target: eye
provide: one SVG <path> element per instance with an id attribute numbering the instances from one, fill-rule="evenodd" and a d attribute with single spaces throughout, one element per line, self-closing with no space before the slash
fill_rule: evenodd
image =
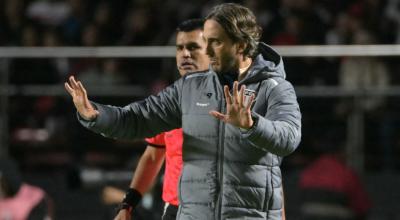
<path id="1" fill-rule="evenodd" d="M 187 46 L 187 48 L 189 51 L 193 51 L 198 49 L 201 47 L 199 45 L 195 44 L 191 44 Z"/>
<path id="2" fill-rule="evenodd" d="M 210 43 L 214 46 L 218 46 L 221 45 L 222 42 L 220 40 L 214 39 L 216 40 L 212 40 Z"/>
<path id="3" fill-rule="evenodd" d="M 176 48 L 177 51 L 181 51 L 183 48 L 183 46 L 181 45 L 177 45 Z"/>

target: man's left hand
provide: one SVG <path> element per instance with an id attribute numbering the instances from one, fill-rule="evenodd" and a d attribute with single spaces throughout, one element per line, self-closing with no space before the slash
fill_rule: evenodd
<path id="1" fill-rule="evenodd" d="M 255 100 L 254 94 L 246 101 L 244 93 L 245 85 L 241 85 L 240 91 L 238 91 L 238 81 L 234 81 L 232 95 L 230 94 L 229 87 L 225 85 L 224 88 L 224 92 L 226 101 L 227 111 L 225 115 L 217 111 L 210 111 L 211 115 L 225 122 L 225 123 L 229 123 L 237 127 L 244 129 L 250 129 L 253 125 L 254 122 L 251 116 L 251 108 L 254 98 Z"/>

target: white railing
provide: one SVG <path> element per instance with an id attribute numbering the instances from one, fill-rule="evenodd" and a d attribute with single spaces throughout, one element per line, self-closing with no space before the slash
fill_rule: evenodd
<path id="1" fill-rule="evenodd" d="M 132 58 L 150 58 L 175 57 L 175 46 L 132 46 L 130 47 L 0 47 L 0 58 L 30 58 L 63 57 L 75 58 L 94 57 L 102 58 L 109 57 Z M 318 45 L 312 45 L 308 46 L 273 46 L 283 57 L 324 57 L 347 56 L 400 56 L 400 45 Z"/>

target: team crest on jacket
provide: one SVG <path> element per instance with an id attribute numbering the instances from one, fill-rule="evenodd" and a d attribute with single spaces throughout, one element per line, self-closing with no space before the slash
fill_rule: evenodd
<path id="1" fill-rule="evenodd" d="M 245 99 L 244 104 L 245 102 L 246 106 L 251 96 L 254 94 L 254 97 L 256 97 L 256 91 L 249 89 L 245 89 L 244 93 Z M 253 103 L 255 100 L 254 98 Z"/>

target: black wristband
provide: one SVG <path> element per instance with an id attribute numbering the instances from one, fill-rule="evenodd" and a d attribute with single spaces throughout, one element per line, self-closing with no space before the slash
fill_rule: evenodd
<path id="1" fill-rule="evenodd" d="M 128 210 L 130 212 L 132 211 L 132 207 L 129 205 L 125 203 L 120 203 L 116 208 L 116 215 L 118 215 L 118 213 L 122 210 Z"/>
<path id="2" fill-rule="evenodd" d="M 140 192 L 135 189 L 131 188 L 129 188 L 126 192 L 125 196 L 122 202 L 122 204 L 128 205 L 129 206 L 133 209 L 138 205 L 142 198 L 142 196 Z"/>

